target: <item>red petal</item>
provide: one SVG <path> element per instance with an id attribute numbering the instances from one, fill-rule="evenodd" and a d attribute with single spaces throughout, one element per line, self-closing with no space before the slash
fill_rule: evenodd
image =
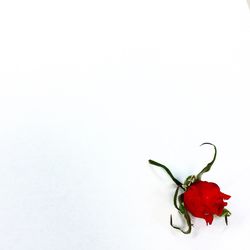
<path id="1" fill-rule="evenodd" d="M 226 200 L 229 200 L 227 199 L 231 198 L 231 196 L 223 193 L 221 191 L 222 198 Z"/>
<path id="2" fill-rule="evenodd" d="M 207 225 L 210 224 L 211 226 L 213 219 L 213 215 L 209 214 L 207 215 L 205 215 L 204 218 L 206 221 Z"/>

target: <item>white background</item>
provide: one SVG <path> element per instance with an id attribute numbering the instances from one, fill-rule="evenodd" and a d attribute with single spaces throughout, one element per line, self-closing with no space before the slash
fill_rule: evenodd
<path id="1" fill-rule="evenodd" d="M 7 250 L 121 250 L 188 249 L 237 249 L 249 249 L 250 203 L 248 198 L 250 157 L 249 85 L 250 81 L 250 13 L 246 0 L 170 0 L 130 0 L 124 1 L 112 0 L 58 1 L 54 0 L 34 1 L 11 1 L 1 1 L 0 8 L 0 241 L 0 249 Z M 207 140 L 218 146 L 218 157 L 213 169 L 202 178 L 220 184 L 223 192 L 232 195 L 228 207 L 233 213 L 229 220 L 230 225 L 226 227 L 223 219 L 217 218 L 211 226 L 206 226 L 205 220 L 193 219 L 195 226 L 191 235 L 184 235 L 169 226 L 169 217 L 171 213 L 176 224 L 183 224 L 171 201 L 175 187 L 164 171 L 148 164 L 147 160 L 151 158 L 168 165 L 177 178 L 183 180 L 188 174 L 196 174 L 213 157 L 213 149 L 208 146 L 198 147 Z"/>

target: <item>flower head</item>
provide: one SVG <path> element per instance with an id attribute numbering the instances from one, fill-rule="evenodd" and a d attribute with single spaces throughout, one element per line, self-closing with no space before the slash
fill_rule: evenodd
<path id="1" fill-rule="evenodd" d="M 193 216 L 205 219 L 207 224 L 212 224 L 213 218 L 214 215 L 221 216 L 224 208 L 228 203 L 223 200 L 228 200 L 231 196 L 225 194 L 221 192 L 219 186 L 215 183 L 204 181 L 197 181 L 189 186 L 187 190 L 183 195 L 184 205 L 185 207 Z"/>
<path id="2" fill-rule="evenodd" d="M 170 170 L 165 166 L 159 163 L 149 159 L 149 163 L 157 166 L 163 168 L 167 172 L 171 179 L 175 182 L 177 186 L 176 191 L 174 195 L 174 205 L 184 217 L 186 221 L 188 226 L 187 231 L 177 226 L 173 225 L 172 216 L 170 216 L 170 223 L 172 227 L 181 231 L 186 234 L 190 233 L 192 225 L 191 220 L 189 213 L 195 217 L 204 218 L 207 224 L 212 224 L 215 215 L 220 216 L 224 216 L 226 224 L 228 224 L 227 217 L 232 214 L 224 207 L 228 204 L 223 200 L 227 200 L 232 196 L 222 193 L 218 185 L 212 182 L 202 181 L 201 179 L 202 175 L 210 170 L 216 158 L 217 152 L 215 145 L 208 143 L 203 143 L 202 145 L 208 144 L 214 146 L 214 156 L 211 162 L 210 162 L 196 175 L 191 175 L 185 179 L 184 184 L 174 177 Z M 184 190 L 179 196 L 178 194 L 180 189 Z"/>

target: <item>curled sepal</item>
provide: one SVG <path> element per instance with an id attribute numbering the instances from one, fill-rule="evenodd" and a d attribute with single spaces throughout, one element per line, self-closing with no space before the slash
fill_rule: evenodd
<path id="1" fill-rule="evenodd" d="M 225 218 L 225 222 L 227 226 L 228 224 L 228 217 L 231 216 L 231 212 L 228 210 L 224 208 L 221 216 L 222 218 L 224 215 Z"/>
<path id="2" fill-rule="evenodd" d="M 183 199 L 183 195 L 184 197 L 183 193 L 181 194 L 180 194 L 178 198 L 179 204 L 179 210 L 183 215 L 185 213 L 185 209 Z"/>
<path id="3" fill-rule="evenodd" d="M 184 189 L 186 189 L 193 183 L 197 180 L 195 175 L 190 175 L 192 176 L 188 176 L 185 181 L 183 185 Z"/>
<path id="4" fill-rule="evenodd" d="M 202 177 L 203 173 L 208 172 L 212 166 L 216 158 L 217 153 L 217 149 L 215 145 L 211 143 L 204 143 L 199 146 L 206 145 L 212 145 L 214 147 L 215 153 L 214 151 L 214 156 L 211 162 L 209 162 L 205 168 L 198 174 L 196 178 L 198 179 L 196 180 L 201 180 L 201 175 Z"/>
<path id="5" fill-rule="evenodd" d="M 183 194 L 180 194 L 178 197 L 178 194 L 180 186 L 178 186 L 175 192 L 174 197 L 174 205 L 177 210 L 182 214 L 184 214 L 185 206 L 184 208 L 183 201 Z M 178 198 L 179 205 L 178 207 L 177 200 Z"/>
<path id="6" fill-rule="evenodd" d="M 180 211 L 180 209 L 177 204 L 177 202 L 178 192 L 180 187 L 178 186 L 175 192 L 174 197 L 174 205 L 176 209 Z"/>
<path id="7" fill-rule="evenodd" d="M 168 174 L 173 181 L 178 185 L 176 186 L 181 186 L 182 188 L 182 183 L 174 177 L 169 169 L 165 166 L 155 161 L 151 160 L 149 160 L 149 163 L 156 166 L 163 168 Z"/>
<path id="8" fill-rule="evenodd" d="M 180 230 L 182 233 L 187 234 L 191 233 L 191 226 L 192 228 L 191 220 L 190 216 L 186 210 L 185 208 L 184 213 L 184 217 L 187 223 L 188 227 L 186 231 L 181 228 L 177 226 L 173 225 L 172 216 L 171 214 L 170 217 L 170 225 L 174 228 Z"/>

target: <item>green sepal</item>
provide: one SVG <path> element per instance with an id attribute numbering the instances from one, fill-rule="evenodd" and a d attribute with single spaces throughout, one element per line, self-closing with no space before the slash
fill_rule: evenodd
<path id="1" fill-rule="evenodd" d="M 177 210 L 182 214 L 184 214 L 184 208 L 185 210 L 183 203 L 183 194 L 180 194 L 178 197 L 178 194 L 180 186 L 178 186 L 175 192 L 173 202 L 174 200 L 174 205 Z M 178 198 L 179 205 L 178 207 L 177 200 Z"/>
<path id="2" fill-rule="evenodd" d="M 172 216 L 171 214 L 170 216 L 170 225 L 174 228 L 180 230 L 182 233 L 187 234 L 191 233 L 191 226 L 192 228 L 191 220 L 190 216 L 186 209 L 184 211 L 184 217 L 186 221 L 188 226 L 187 230 L 184 230 L 177 226 L 173 225 Z"/>
<path id="3" fill-rule="evenodd" d="M 222 218 L 224 215 L 225 218 L 225 222 L 227 226 L 228 224 L 228 217 L 231 216 L 231 212 L 228 210 L 224 208 L 222 213 L 221 216 Z"/>
<path id="4" fill-rule="evenodd" d="M 211 168 L 216 158 L 217 154 L 217 149 L 215 145 L 211 143 L 204 143 L 199 146 L 206 145 L 211 145 L 213 146 L 215 151 L 214 156 L 211 162 L 209 162 L 205 168 L 198 174 L 196 178 L 198 179 L 196 180 L 201 180 L 201 176 L 206 172 L 208 172 Z"/>
<path id="5" fill-rule="evenodd" d="M 176 209 L 180 211 L 180 209 L 177 204 L 178 191 L 179 191 L 180 186 L 178 186 L 175 192 L 174 197 L 174 205 Z"/>
<path id="6" fill-rule="evenodd" d="M 178 198 L 179 204 L 179 210 L 183 215 L 185 213 L 185 209 L 183 199 L 183 194 L 184 193 L 180 194 Z"/>
<path id="7" fill-rule="evenodd" d="M 196 181 L 197 181 L 196 176 L 195 175 L 191 175 L 187 177 L 183 185 L 184 189 L 186 190 L 190 185 Z"/>
<path id="8" fill-rule="evenodd" d="M 182 189 L 182 183 L 174 177 L 169 169 L 165 166 L 155 161 L 151 160 L 149 160 L 149 163 L 156 166 L 163 168 L 168 174 L 172 180 L 176 183 L 176 185 L 181 187 Z"/>
<path id="9" fill-rule="evenodd" d="M 192 224 L 191 223 L 191 219 L 189 214 L 185 208 L 184 206 L 183 197 L 183 193 L 178 196 L 178 194 L 180 186 L 178 186 L 175 192 L 174 197 L 174 205 L 177 210 L 182 214 L 183 214 L 184 217 L 188 226 L 188 227 L 186 231 L 181 228 L 177 226 L 173 225 L 172 215 L 170 215 L 170 225 L 174 228 L 179 230 L 183 233 L 185 234 L 189 234 L 191 232 L 191 228 Z M 177 202 L 177 198 L 178 198 L 179 206 L 178 206 Z"/>
<path id="10" fill-rule="evenodd" d="M 184 216 L 186 220 L 188 227 L 187 231 L 184 233 L 188 234 L 191 233 L 191 227 L 194 225 L 192 225 L 190 216 L 186 209 L 184 211 Z"/>

